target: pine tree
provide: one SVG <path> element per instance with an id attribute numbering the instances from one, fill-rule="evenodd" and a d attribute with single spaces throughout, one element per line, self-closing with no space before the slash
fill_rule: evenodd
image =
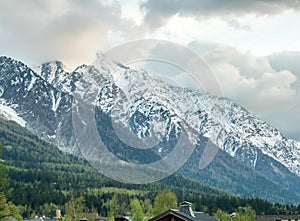
<path id="1" fill-rule="evenodd" d="M 154 215 L 157 215 L 167 210 L 177 208 L 178 204 L 177 200 L 177 196 L 174 193 L 167 189 L 164 189 L 160 191 L 155 198 L 154 203 L 154 210 L 153 208 Z"/>
<path id="2" fill-rule="evenodd" d="M 134 198 L 130 203 L 132 219 L 134 221 L 143 221 L 145 215 L 144 215 L 142 207 L 138 199 L 136 198 Z"/>
<path id="3" fill-rule="evenodd" d="M 4 164 L 2 159 L 0 158 L 0 219 L 1 219 L 6 216 L 6 209 L 7 205 L 5 193 L 6 193 L 8 186 L 8 176 L 6 167 Z M 2 148 L 0 145 L 0 157 L 2 156 Z"/>

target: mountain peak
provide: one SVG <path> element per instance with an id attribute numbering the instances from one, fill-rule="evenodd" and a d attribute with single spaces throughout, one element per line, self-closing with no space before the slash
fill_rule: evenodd
<path id="1" fill-rule="evenodd" d="M 102 57 L 92 65 L 81 64 L 73 72 L 68 72 L 61 61 L 53 61 L 42 64 L 40 77 L 23 63 L 5 56 L 0 56 L 0 96 L 2 104 L 10 107 L 27 122 L 26 126 L 44 139 L 56 143 L 62 149 L 75 154 L 79 153 L 72 125 L 72 102 L 76 94 L 92 102 L 101 116 L 111 122 L 115 119 L 146 144 L 161 143 L 152 149 L 156 155 L 163 158 L 172 152 L 172 145 L 178 141 L 183 126 L 189 126 L 188 137 L 191 144 L 202 145 L 204 140 L 209 140 L 233 159 L 243 163 L 249 168 L 284 188 L 287 184 L 300 195 L 300 188 L 293 187 L 293 183 L 300 183 L 300 143 L 287 139 L 277 130 L 253 115 L 230 99 L 208 95 L 194 89 L 186 89 L 166 82 L 143 71 L 137 70 L 112 62 L 107 61 Z M 112 133 L 105 120 L 100 126 L 105 128 L 104 133 Z M 120 141 L 115 147 L 126 145 Z M 111 141 L 118 140 L 115 134 Z M 140 155 L 145 158 L 145 153 Z M 199 161 L 195 164 L 199 165 Z"/>
<path id="2" fill-rule="evenodd" d="M 54 86 L 56 86 L 61 82 L 67 77 L 69 73 L 65 71 L 65 65 L 60 61 L 52 61 L 50 62 L 42 63 L 41 68 L 40 76 L 49 83 L 53 85 Z"/>

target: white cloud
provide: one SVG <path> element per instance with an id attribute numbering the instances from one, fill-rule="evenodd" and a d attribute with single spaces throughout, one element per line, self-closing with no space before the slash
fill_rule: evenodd
<path id="1" fill-rule="evenodd" d="M 132 31 L 135 27 L 134 23 L 121 18 L 121 9 L 120 5 L 114 2 L 108 2 L 95 0 L 83 1 L 59 0 L 42 0 L 38 1 L 34 0 L 23 1 L 13 0 L 7 1 L 0 1 L 0 31 L 2 31 L 0 38 L 0 46 L 1 54 L 6 54 L 22 60 L 26 62 L 38 63 L 50 60 L 61 60 L 70 65 L 77 65 L 81 63 L 90 62 L 94 59 L 96 52 L 104 49 L 116 42 L 112 42 L 112 38 L 108 38 L 108 31 L 113 32 L 120 33 L 126 37 L 133 34 Z"/>
<path id="2" fill-rule="evenodd" d="M 299 26 L 300 6 L 297 0 L 280 1 L 252 0 L 241 1 L 237 0 L 190 0 L 186 1 L 152 0 L 145 1 L 140 8 L 139 1 L 132 0 L 128 1 L 122 0 L 118 2 L 113 1 L 95 0 L 84 1 L 78 0 L 0 0 L 0 54 L 10 56 L 23 61 L 28 64 L 36 65 L 49 60 L 60 60 L 72 67 L 85 63 L 91 63 L 94 59 L 97 52 L 103 51 L 122 42 L 146 38 L 159 38 L 177 42 L 184 45 L 190 42 L 189 47 L 198 52 L 210 65 L 217 77 L 226 96 L 230 97 L 263 119 L 267 121 L 291 137 L 300 139 L 300 90 L 300 52 L 300 33 L 296 27 Z M 178 74 L 173 78 L 187 85 L 191 81 Z M 170 54 L 179 59 L 185 59 L 181 53 Z"/>
<path id="3" fill-rule="evenodd" d="M 272 67 L 276 70 L 279 71 L 284 70 L 288 70 L 292 72 L 296 77 L 297 75 L 297 80 L 292 86 L 299 94 L 300 92 L 300 52 L 292 51 L 282 51 L 284 52 L 279 52 L 271 54 L 268 58 Z"/>
<path id="4" fill-rule="evenodd" d="M 200 54 L 207 61 L 219 82 L 225 96 L 229 97 L 250 111 L 277 128 L 289 137 L 300 140 L 300 125 L 294 122 L 300 122 L 300 98 L 299 87 L 293 86 L 299 79 L 299 72 L 295 73 L 297 69 L 289 68 L 293 65 L 284 65 L 293 61 L 284 55 L 288 52 L 268 57 L 256 57 L 252 52 L 236 49 L 236 48 L 214 43 L 200 42 L 193 42 L 188 46 Z M 282 59 L 280 64 L 275 62 L 277 55 Z M 273 68 L 276 63 L 277 68 Z"/>

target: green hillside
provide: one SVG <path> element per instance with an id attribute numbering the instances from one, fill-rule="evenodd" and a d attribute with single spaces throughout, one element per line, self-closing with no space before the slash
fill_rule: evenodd
<path id="1" fill-rule="evenodd" d="M 284 207 L 278 204 L 274 205 L 264 200 L 258 199 L 247 199 L 241 198 L 209 186 L 203 183 L 193 180 L 185 178 L 177 174 L 172 175 L 165 179 L 156 183 L 140 185 L 133 185 L 116 182 L 103 176 L 96 171 L 84 160 L 62 152 L 56 147 L 42 140 L 27 130 L 13 122 L 0 118 L 0 144 L 3 148 L 2 158 L 7 166 L 10 179 L 9 184 L 13 191 L 6 197 L 11 201 L 18 206 L 22 216 L 27 218 L 36 214 L 51 215 L 55 209 L 62 209 L 63 213 L 67 212 L 70 201 L 77 202 L 78 199 L 82 204 L 82 212 L 96 212 L 101 216 L 108 216 L 111 209 L 110 202 L 115 198 L 120 206 L 119 215 L 126 215 L 130 209 L 130 203 L 132 199 L 136 198 L 140 201 L 152 204 L 158 191 L 164 188 L 168 188 L 177 195 L 178 201 L 188 200 L 192 202 L 197 210 L 213 213 L 219 208 L 225 211 L 231 211 L 240 206 L 250 205 L 255 209 L 257 213 L 272 213 L 280 210 Z"/>

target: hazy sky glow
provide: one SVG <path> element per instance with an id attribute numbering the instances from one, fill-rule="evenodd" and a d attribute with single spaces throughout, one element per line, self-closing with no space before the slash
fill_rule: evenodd
<path id="1" fill-rule="evenodd" d="M 220 82 L 225 95 L 231 98 L 280 130 L 289 137 L 300 141 L 300 15 L 300 0 L 242 0 L 189 0 L 185 1 L 157 0 L 133 1 L 123 0 L 119 1 L 79 0 L 1 0 L 0 5 L 0 54 L 13 57 L 33 66 L 49 60 L 61 60 L 71 69 L 83 63 L 91 63 L 96 57 L 97 52 L 106 50 L 119 44 L 134 40 L 148 38 L 169 40 L 187 46 L 202 56 L 208 63 Z"/>

